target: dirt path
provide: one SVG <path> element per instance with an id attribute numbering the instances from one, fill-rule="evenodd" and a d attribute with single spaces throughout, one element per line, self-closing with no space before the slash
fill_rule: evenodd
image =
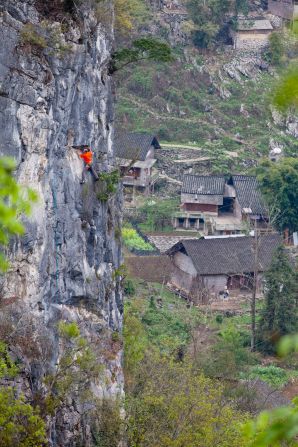
<path id="1" fill-rule="evenodd" d="M 168 143 L 161 143 L 162 148 L 165 149 L 169 148 L 169 150 L 173 148 L 176 149 L 174 148 L 180 149 L 178 148 L 185 149 L 189 149 L 197 151 L 201 151 L 204 150 L 200 147 L 196 146 L 184 145 L 185 144 Z"/>

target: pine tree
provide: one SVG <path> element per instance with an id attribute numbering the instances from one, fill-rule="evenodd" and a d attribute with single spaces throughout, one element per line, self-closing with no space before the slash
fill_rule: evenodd
<path id="1" fill-rule="evenodd" d="M 265 297 L 265 305 L 258 325 L 257 336 L 257 343 L 259 350 L 271 353 L 275 353 L 275 345 L 279 338 L 284 335 L 295 332 L 297 329 L 297 276 L 287 256 L 285 249 L 282 246 L 277 249 L 276 254 L 267 273 L 265 275 L 265 282 L 266 286 Z"/>

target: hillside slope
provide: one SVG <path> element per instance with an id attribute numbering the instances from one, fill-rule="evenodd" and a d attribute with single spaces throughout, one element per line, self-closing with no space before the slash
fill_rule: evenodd
<path id="1" fill-rule="evenodd" d="M 174 63 L 169 65 L 148 63 L 132 66 L 118 74 L 117 114 L 117 126 L 123 129 L 157 133 L 160 139 L 169 142 L 193 143 L 203 149 L 202 156 L 211 155 L 219 161 L 213 165 L 215 170 L 227 168 L 225 151 L 238 151 L 238 158 L 233 158 L 234 169 L 244 171 L 254 165 L 261 156 L 266 156 L 271 148 L 282 147 L 286 155 L 293 155 L 297 150 L 297 124 L 295 119 L 284 119 L 271 109 L 270 102 L 276 78 L 275 70 L 264 61 L 260 52 L 236 52 L 231 45 L 219 46 L 214 51 L 204 54 L 194 47 L 189 39 L 181 37 L 182 26 L 177 18 L 173 28 L 166 27 L 162 5 L 160 5 L 159 13 L 154 13 L 155 28 L 151 22 L 149 28 L 168 40 L 172 47 L 176 59 Z M 255 2 L 251 1 L 251 6 L 255 6 Z"/>

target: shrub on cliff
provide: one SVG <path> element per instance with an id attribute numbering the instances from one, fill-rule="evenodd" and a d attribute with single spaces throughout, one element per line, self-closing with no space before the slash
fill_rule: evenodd
<path id="1" fill-rule="evenodd" d="M 30 189 L 24 189 L 17 183 L 13 176 L 13 172 L 15 168 L 15 164 L 13 160 L 9 158 L 2 158 L 0 161 L 0 271 L 7 269 L 8 265 L 3 252 L 4 247 L 9 243 L 9 239 L 14 236 L 24 234 L 24 229 L 19 217 L 23 214 L 28 214 L 30 211 L 30 204 L 37 199 L 36 194 Z"/>

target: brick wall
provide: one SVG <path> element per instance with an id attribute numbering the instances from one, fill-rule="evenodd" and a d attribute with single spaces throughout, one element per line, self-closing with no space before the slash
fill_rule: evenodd
<path id="1" fill-rule="evenodd" d="M 190 203 L 189 203 L 185 203 L 182 208 L 186 211 L 196 211 L 207 212 L 218 213 L 218 207 L 217 205 L 209 204 Z"/>

